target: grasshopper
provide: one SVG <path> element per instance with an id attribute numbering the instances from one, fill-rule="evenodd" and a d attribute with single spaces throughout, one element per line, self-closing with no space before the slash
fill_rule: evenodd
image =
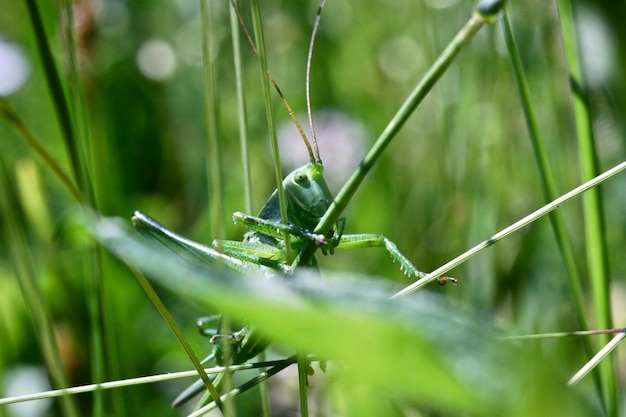
<path id="1" fill-rule="evenodd" d="M 381 247 L 386 249 L 394 262 L 398 262 L 401 271 L 410 277 L 422 277 L 427 275 L 420 271 L 402 254 L 394 243 L 382 234 L 344 234 L 346 219 L 340 217 L 326 234 L 317 234 L 312 232 L 333 202 L 333 197 L 324 178 L 324 171 L 315 136 L 310 104 L 309 85 L 312 52 L 323 1 L 317 13 L 308 56 L 306 80 L 307 107 L 314 147 L 312 147 L 272 76 L 267 73 L 297 126 L 309 154 L 310 162 L 290 172 L 280 184 L 285 194 L 288 223 L 281 222 L 278 189 L 273 192 L 257 216 L 236 212 L 232 216 L 234 222 L 247 228 L 242 241 L 213 240 L 211 248 L 190 240 L 170 230 L 149 216 L 139 211 L 135 212 L 132 219 L 134 226 L 171 249 L 186 256 L 198 257 L 212 265 L 218 264 L 235 271 L 245 273 L 260 267 L 271 274 L 292 274 L 293 270 L 287 255 L 284 237 L 288 233 L 293 254 L 297 255 L 307 241 L 315 243 L 325 255 L 341 250 Z M 197 323 L 201 334 L 210 337 L 210 343 L 214 345 L 213 351 L 203 362 L 215 361 L 219 365 L 244 363 L 265 350 L 270 343 L 258 335 L 251 324 L 244 325 L 240 330 L 224 334 L 219 316 L 199 319 Z M 199 380 L 181 393 L 173 402 L 173 407 L 179 406 L 204 389 L 204 384 Z M 442 285 L 449 281 L 457 284 L 454 278 L 441 276 L 438 283 Z M 224 343 L 229 343 L 230 357 L 227 361 L 224 353 Z M 257 51 L 240 16 L 240 22 L 252 46 Z M 223 374 L 213 377 L 215 385 L 219 388 Z M 307 266 L 317 266 L 316 259 L 312 257 Z"/>

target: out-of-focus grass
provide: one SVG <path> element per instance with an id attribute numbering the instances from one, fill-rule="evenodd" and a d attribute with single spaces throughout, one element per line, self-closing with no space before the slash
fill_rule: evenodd
<path id="1" fill-rule="evenodd" d="M 543 204 L 543 196 L 511 68 L 499 24 L 485 28 L 463 52 L 399 134 L 346 210 L 347 233 L 380 232 L 391 238 L 420 269 L 428 271 Z M 209 200 L 202 80 L 199 6 L 194 2 L 79 3 L 74 15 L 82 20 L 76 34 L 94 157 L 91 168 L 98 207 L 105 214 L 129 218 L 134 209 L 142 209 L 184 235 L 208 243 L 216 236 L 209 228 Z M 335 192 L 354 168 L 353 155 L 362 156 L 431 63 L 467 18 L 474 4 L 465 2 L 329 1 L 323 14 L 312 70 L 313 113 L 340 112 L 357 126 L 360 138 L 340 137 L 337 132 L 351 131 L 344 118 L 326 130 L 331 134 L 319 138 L 321 155 Z M 38 269 L 38 280 L 72 385 L 93 381 L 88 306 L 94 302 L 85 289 L 84 243 L 67 222 L 81 209 L 35 154 L 25 147 L 6 122 L 0 123 L 2 158 L 20 182 L 21 216 L 26 217 L 28 245 Z M 575 329 L 575 322 L 565 269 L 546 218 L 493 247 L 450 274 L 462 280 L 460 287 L 432 288 L 459 303 L 468 304 L 512 334 Z M 559 193 L 582 182 L 569 84 L 555 4 L 537 1 L 523 4 L 511 3 L 509 11 L 538 122 Z M 618 27 L 626 13 L 623 5 L 581 1 L 575 5 L 577 33 L 587 65 L 589 100 L 600 166 L 603 170 L 624 159 L 625 70 L 626 36 Z M 104 305 L 111 317 L 119 363 L 104 365 L 106 374 L 117 367 L 123 377 L 188 368 L 185 358 L 130 274 L 118 261 L 104 257 Z M 24 4 L 0 0 L 0 38 L 20 45 L 32 68 L 25 86 L 5 99 L 67 172 L 71 172 L 33 38 Z M 263 2 L 268 65 L 295 111 L 305 114 L 304 73 L 308 41 L 317 2 Z M 244 207 L 237 135 L 236 99 L 226 2 L 213 1 L 219 110 L 216 127 L 221 139 L 221 162 L 225 169 L 223 218 Z M 10 238 L 4 226 L 0 254 L 0 332 L 6 336 L 0 355 L 0 369 L 7 371 L 20 364 L 42 364 L 30 318 L 16 284 Z M 274 187 L 256 56 L 243 44 L 243 68 L 249 120 L 254 212 L 258 211 Z M 618 176 L 602 187 L 612 296 L 623 296 L 624 178 Z M 319 259 L 323 268 L 380 275 L 397 282 L 407 282 L 383 251 L 372 249 Z M 529 342 L 528 349 L 537 350 L 536 366 L 545 363 L 569 375 L 586 361 L 580 341 Z M 120 395 L 126 413 L 164 415 L 177 387 L 167 384 L 124 390 Z M 206 340 L 195 336 L 194 318 L 207 313 L 202 307 L 165 294 L 166 302 L 198 351 L 208 350 Z M 584 281 L 587 276 L 581 203 L 575 202 L 561 208 Z M 66 74 L 67 61 L 54 2 L 41 2 L 42 16 L 60 73 Z M 309 159 L 297 136 L 286 138 L 297 145 L 281 155 L 293 167 Z M 239 240 L 243 231 L 226 220 L 226 237 Z M 291 125 L 277 100 L 275 106 L 279 124 Z M 81 395 L 78 403 L 89 413 L 92 398 Z M 618 326 L 624 314 L 615 303 L 614 321 Z M 35 175 L 22 167 L 35 166 Z M 583 388 L 581 394 L 597 399 Z M 103 408 L 110 410 L 109 396 Z"/>

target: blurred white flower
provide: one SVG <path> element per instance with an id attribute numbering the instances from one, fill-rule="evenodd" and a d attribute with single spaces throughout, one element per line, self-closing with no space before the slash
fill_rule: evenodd
<path id="1" fill-rule="evenodd" d="M 42 367 L 32 366 L 15 366 L 7 371 L 4 377 L 3 386 L 6 388 L 3 396 L 10 397 L 31 394 L 51 390 L 46 371 Z M 49 411 L 52 404 L 52 399 L 43 399 L 12 404 L 7 405 L 11 416 L 20 417 L 36 417 L 46 415 Z"/>
<path id="2" fill-rule="evenodd" d="M 0 96 L 7 96 L 15 92 L 21 88 L 27 80 L 31 70 L 31 65 L 20 47 L 16 44 L 0 41 Z"/>
<path id="3" fill-rule="evenodd" d="M 176 68 L 176 57 L 171 44 L 166 41 L 158 39 L 149 39 L 140 46 L 137 56 L 137 63 L 139 68 L 143 75 L 150 79 L 157 81 L 163 81 L 169 79 L 173 74 Z"/>
<path id="4" fill-rule="evenodd" d="M 612 71 L 616 66 L 616 58 L 614 40 L 614 36 L 609 30 L 610 27 L 597 10 L 591 7 L 582 7 L 579 17 L 578 28 L 579 31 L 578 38 L 580 42 L 580 55 L 584 66 L 586 70 L 587 81 L 591 87 L 597 87 L 603 85 L 607 80 L 613 76 Z"/>

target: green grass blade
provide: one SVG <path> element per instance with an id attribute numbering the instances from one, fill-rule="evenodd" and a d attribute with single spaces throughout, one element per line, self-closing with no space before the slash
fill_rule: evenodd
<path id="1" fill-rule="evenodd" d="M 515 41 L 508 11 L 505 6 L 502 21 L 503 31 L 515 77 L 523 110 L 541 181 L 545 202 L 547 203 L 557 198 L 558 194 L 556 185 L 543 138 L 540 133 L 537 121 L 531 100 L 527 81 L 520 54 Z M 565 263 L 574 305 L 576 309 L 579 328 L 588 328 L 586 316 L 586 308 L 581 277 L 577 267 L 573 248 L 568 234 L 563 216 L 560 211 L 554 211 L 549 214 L 551 223 L 559 249 Z M 588 339 L 583 339 L 588 353 L 592 351 Z"/>
<path id="2" fill-rule="evenodd" d="M 87 286 L 91 321 L 93 359 L 91 365 L 93 374 L 98 381 L 109 379 L 120 379 L 121 373 L 116 331 L 113 324 L 113 307 L 110 303 L 110 297 L 105 288 L 102 252 L 100 246 L 96 245 L 87 251 L 86 256 L 88 260 L 86 277 L 90 277 Z M 87 103 L 77 54 L 78 48 L 75 32 L 74 4 L 68 0 L 61 2 L 61 8 L 65 46 L 69 60 L 68 65 L 68 94 L 72 127 L 76 141 L 77 153 L 83 168 L 83 178 L 78 180 L 82 185 L 92 207 L 98 207 L 96 190 L 91 178 L 97 178 L 90 132 Z M 109 403 L 111 412 L 121 417 L 126 413 L 120 391 L 113 391 L 107 398 L 96 390 L 94 405 L 94 415 L 105 415 L 106 404 Z"/>
<path id="3" fill-rule="evenodd" d="M 252 200 L 252 192 L 250 170 L 250 159 L 248 153 L 248 136 L 247 119 L 246 104 L 243 83 L 242 64 L 239 31 L 239 21 L 235 9 L 230 6 L 230 20 L 232 43 L 233 57 L 235 74 L 237 101 L 238 126 L 241 150 L 241 162 L 243 174 L 243 183 L 244 207 L 246 213 L 253 213 Z"/>
<path id="4" fill-rule="evenodd" d="M 595 144 L 589 104 L 577 44 L 572 5 L 569 0 L 558 0 L 558 7 L 565 54 L 571 86 L 573 107 L 580 157 L 582 177 L 585 181 L 600 172 Z M 596 326 L 602 328 L 612 327 L 610 304 L 607 245 L 604 223 L 604 212 L 600 188 L 594 188 L 583 196 L 585 240 L 588 271 L 591 285 L 592 302 Z M 614 360 L 609 356 L 600 364 L 599 369 L 602 384 L 603 402 L 607 416 L 614 417 L 620 415 Z M 609 342 L 609 336 L 599 338 L 599 342 L 602 346 Z"/>
<path id="5" fill-rule="evenodd" d="M 213 196 L 210 200 L 211 232 L 218 239 L 223 239 L 225 233 L 223 213 L 223 201 L 222 172 L 219 143 L 217 112 L 218 101 L 215 77 L 216 69 L 214 59 L 212 59 L 212 50 L 215 41 L 211 21 L 212 17 L 207 4 L 207 0 L 200 0 L 200 5 L 203 29 L 202 34 L 203 80 L 204 99 L 208 146 L 207 171 L 210 186 L 209 195 Z"/>
<path id="6" fill-rule="evenodd" d="M 37 44 L 38 51 L 53 104 L 61 131 L 66 150 L 68 153 L 75 181 L 82 194 L 91 205 L 96 207 L 95 196 L 88 168 L 90 160 L 87 156 L 87 146 L 82 146 L 76 131 L 76 126 L 86 127 L 83 109 L 84 100 L 77 99 L 83 96 L 80 92 L 77 71 L 73 69 L 74 106 L 76 114 L 74 120 L 63 86 L 46 34 L 39 8 L 34 0 L 25 0 Z M 91 367 L 94 381 L 103 381 L 108 370 L 115 374 L 116 364 L 115 351 L 109 313 L 107 312 L 104 288 L 102 264 L 98 247 L 88 250 L 86 257 L 87 297 L 91 327 Z M 104 415 L 104 401 L 100 393 L 96 392 L 94 396 L 94 416 Z M 106 350 L 110 355 L 111 366 L 105 368 L 105 342 L 112 345 Z M 73 7 L 66 2 L 66 20 L 72 23 L 72 13 L 67 9 Z M 119 399 L 114 399 L 114 407 L 119 407 Z M 70 37 L 70 48 L 74 45 Z M 86 144 L 86 138 L 82 141 Z M 80 132 L 85 133 L 85 129 Z"/>
<path id="7" fill-rule="evenodd" d="M 37 49 L 42 64 L 44 68 L 44 74 L 49 88 L 60 127 L 65 141 L 66 149 L 69 155 L 74 176 L 81 190 L 85 192 L 87 184 L 85 181 L 86 175 L 82 159 L 80 153 L 80 149 L 74 129 L 70 109 L 67 100 L 54 58 L 48 42 L 44 26 L 38 6 L 35 0 L 25 0 L 37 42 Z"/>
<path id="8" fill-rule="evenodd" d="M 252 198 L 252 190 L 250 168 L 250 160 L 248 152 L 248 138 L 247 117 L 245 95 L 243 79 L 242 62 L 240 43 L 240 31 L 239 22 L 236 11 L 234 7 L 229 7 L 233 58 L 235 74 L 237 102 L 238 128 L 241 152 L 241 165 L 243 176 L 243 191 L 245 213 L 254 213 Z M 259 386 L 259 393 L 261 405 L 261 415 L 265 417 L 270 417 L 269 404 L 269 397 L 267 380 L 262 380 Z M 258 355 L 259 361 L 263 362 L 266 358 L 265 351 Z M 258 370 L 261 373 L 265 372 L 265 367 Z M 237 6 L 237 0 L 233 1 Z"/>
<path id="9" fill-rule="evenodd" d="M 5 398 L 0 398 L 0 406 L 21 402 L 39 400 L 37 399 L 54 398 L 93 392 L 99 390 L 104 390 L 127 387 L 166 381 L 182 378 L 197 377 L 197 371 L 190 371 L 170 372 L 163 374 L 124 379 L 96 384 L 91 384 L 76 386 L 69 388 L 54 390 Z M 228 368 L 233 371 L 240 371 L 252 369 L 267 368 L 273 368 L 282 369 L 287 366 L 291 365 L 294 361 L 290 358 L 283 360 L 278 360 L 237 365 L 232 365 Z M 206 374 L 218 374 L 226 371 L 226 367 L 215 367 L 203 369 Z"/>
<path id="10" fill-rule="evenodd" d="M 17 113 L 15 113 L 4 99 L 0 97 L 0 113 L 24 140 L 27 145 L 39 156 L 70 193 L 77 202 L 85 202 L 84 197 L 82 193 L 66 173 L 27 126 L 26 126 Z"/>
<path id="11" fill-rule="evenodd" d="M 267 370 L 262 372 L 254 378 L 250 380 L 242 385 L 227 392 L 220 397 L 221 401 L 225 402 L 226 400 L 234 398 L 235 396 L 243 393 L 252 388 L 258 384 L 262 384 L 267 381 L 267 379 L 286 368 L 293 363 L 292 358 L 288 358 L 275 365 Z M 203 407 L 196 410 L 187 417 L 198 417 L 206 415 L 210 411 L 216 408 L 217 404 L 212 402 Z M 266 368 L 264 365 L 262 369 Z"/>
<path id="12" fill-rule="evenodd" d="M 274 170 L 277 187 L 278 199 L 282 223 L 288 223 L 287 209 L 285 193 L 282 184 L 283 176 L 277 134 L 275 126 L 271 92 L 269 71 L 266 58 L 264 36 L 261 16 L 261 12 L 258 0 L 252 0 L 251 7 L 255 40 L 261 71 L 262 86 L 265 105 L 267 123 L 274 164 Z M 289 262 L 293 259 L 289 233 L 285 233 L 284 237 L 286 258 Z M 300 384 L 300 396 L 301 412 L 306 412 L 306 385 Z M 262 394 L 263 414 L 268 413 L 267 395 Z M 299 362 L 299 379 L 306 378 L 306 374 L 302 375 Z M 300 414 L 305 417 L 308 414 Z"/>
<path id="13" fill-rule="evenodd" d="M 219 393 L 210 379 L 204 371 L 204 368 L 197 356 L 179 328 L 171 315 L 163 303 L 160 298 L 144 275 L 130 264 L 129 264 L 131 271 L 144 291 L 159 313 L 170 329 L 174 334 L 179 343 L 185 351 L 201 379 L 204 383 L 213 398 L 219 398 Z"/>
<path id="14" fill-rule="evenodd" d="M 604 362 L 605 358 L 611 353 L 626 336 L 626 332 L 621 331 L 608 342 L 594 357 L 571 378 L 568 382 L 569 386 L 576 384 L 595 367 L 599 364 Z"/>
<path id="15" fill-rule="evenodd" d="M 306 369 L 308 365 L 306 354 L 301 352 L 297 355 L 298 379 L 299 393 L 300 415 L 302 417 L 308 417 L 309 413 L 308 398 L 308 389 L 307 374 Z"/>
<path id="16" fill-rule="evenodd" d="M 283 187 L 281 186 L 283 179 L 276 129 L 274 121 L 274 116 L 269 76 L 269 72 L 267 64 L 261 14 L 258 0 L 251 0 L 251 7 L 256 47 L 257 48 L 261 71 L 261 80 L 265 102 L 265 106 L 268 129 L 274 163 L 274 170 L 277 187 L 278 197 L 280 207 L 281 219 L 282 223 L 288 223 L 287 210 L 285 196 Z M 290 262 L 292 259 L 290 239 L 289 235 L 285 233 L 284 237 L 285 245 L 286 257 Z"/>
<path id="17" fill-rule="evenodd" d="M 40 285 L 41 279 L 38 268 L 28 245 L 26 234 L 26 225 L 21 215 L 22 211 L 19 204 L 15 184 L 8 171 L 4 158 L 0 156 L 0 213 L 4 221 L 5 239 L 13 259 L 13 264 L 21 291 L 26 304 L 30 310 L 34 328 L 53 385 L 60 388 L 69 386 L 68 377 L 65 371 L 55 336 L 48 304 L 43 295 Z M 71 417 L 80 415 L 76 401 L 69 397 L 61 397 L 61 407 L 65 416 Z"/>

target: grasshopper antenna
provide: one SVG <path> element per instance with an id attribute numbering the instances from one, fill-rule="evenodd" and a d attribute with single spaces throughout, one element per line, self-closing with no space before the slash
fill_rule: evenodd
<path id="1" fill-rule="evenodd" d="M 313 50 L 321 16 L 321 13 L 325 3 L 325 0 L 321 0 L 320 4 L 318 8 L 315 20 L 308 52 L 306 72 L 306 93 L 307 111 L 314 147 L 315 161 L 312 156 L 312 162 L 322 164 L 315 132 L 312 115 L 310 95 L 310 79 Z"/>
<path id="2" fill-rule="evenodd" d="M 315 154 L 308 139 L 301 125 L 297 119 L 293 111 L 287 101 L 270 71 L 268 68 L 267 75 L 270 81 L 273 85 L 286 108 L 291 118 L 294 122 L 307 148 L 311 161 L 316 162 L 320 161 L 319 157 L 319 153 L 316 140 L 315 143 Z M 259 53 L 237 6 L 234 0 L 230 0 L 231 5 L 235 11 L 241 27 L 256 56 L 258 57 Z M 307 103 L 308 101 L 308 89 L 307 91 Z M 319 17 L 319 10 L 318 15 Z"/>

